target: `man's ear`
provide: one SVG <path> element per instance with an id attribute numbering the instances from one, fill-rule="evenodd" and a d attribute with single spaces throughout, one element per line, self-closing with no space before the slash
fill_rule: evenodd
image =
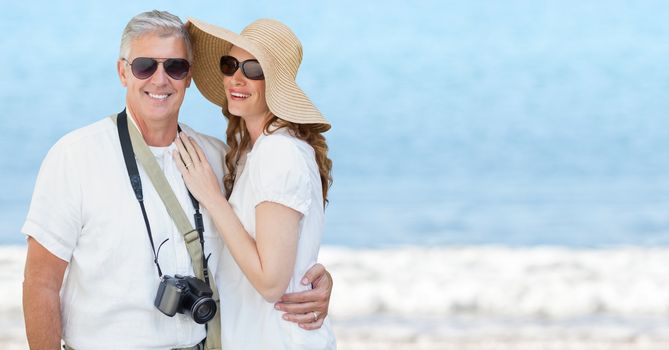
<path id="1" fill-rule="evenodd" d="M 126 61 L 122 60 L 123 59 L 118 59 L 117 62 L 117 72 L 119 76 L 122 86 L 127 87 L 127 75 L 128 71 L 126 68 Z"/>
<path id="2" fill-rule="evenodd" d="M 191 84 L 192 78 L 192 71 L 189 71 L 189 72 L 186 78 L 185 77 L 186 81 L 186 88 L 189 88 Z"/>

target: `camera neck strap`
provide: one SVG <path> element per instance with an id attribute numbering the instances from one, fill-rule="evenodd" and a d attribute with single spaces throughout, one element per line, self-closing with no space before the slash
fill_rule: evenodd
<path id="1" fill-rule="evenodd" d="M 192 266 L 197 278 L 204 280 L 209 285 L 209 280 L 207 264 L 204 254 L 204 225 L 197 200 L 188 192 L 195 210 L 194 219 L 197 228 L 193 228 L 164 174 L 143 138 L 135 126 L 129 126 L 127 115 L 124 109 L 116 118 L 120 141 L 129 178 L 136 197 L 141 207 L 154 255 L 159 274 L 163 275 L 157 262 L 157 257 L 148 219 L 144 206 L 141 180 L 135 159 L 139 161 L 159 195 L 173 221 L 182 235 L 191 258 Z"/>
<path id="2" fill-rule="evenodd" d="M 154 254 L 156 264 L 158 268 L 159 275 L 163 275 L 157 261 L 157 256 L 151 234 L 148 218 L 144 207 L 142 186 L 135 158 L 141 163 L 151 182 L 158 193 L 173 221 L 182 235 L 191 259 L 192 266 L 196 277 L 206 282 L 211 288 L 213 292 L 213 298 L 217 305 L 217 315 L 206 324 L 207 336 L 204 349 L 209 350 L 221 350 L 220 304 L 220 299 L 214 279 L 210 280 L 207 265 L 207 261 L 204 255 L 204 227 L 201 213 L 199 211 L 199 204 L 189 191 L 189 195 L 195 210 L 194 221 L 197 228 L 193 228 L 177 198 L 152 153 L 146 144 L 143 138 L 135 126 L 129 127 L 125 108 L 120 114 L 110 117 L 117 125 L 121 145 L 130 181 L 142 211 Z"/>
<path id="3" fill-rule="evenodd" d="M 153 253 L 154 259 L 153 261 L 157 268 L 159 277 L 163 275 L 161 268 L 158 261 L 158 254 L 162 246 L 167 240 L 163 241 L 158 248 L 158 251 L 156 251 L 150 224 L 143 200 L 143 191 L 138 169 L 132 147 L 127 124 L 127 117 L 124 110 L 117 117 L 117 127 L 125 163 L 131 185 L 141 209 L 147 232 Z"/>

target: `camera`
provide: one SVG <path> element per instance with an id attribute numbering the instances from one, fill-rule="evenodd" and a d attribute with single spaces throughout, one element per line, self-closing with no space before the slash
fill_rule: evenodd
<path id="1" fill-rule="evenodd" d="M 198 324 L 203 324 L 209 321 L 215 316 L 217 309 L 216 302 L 212 299 L 213 293 L 209 285 L 196 277 L 176 275 L 173 277 L 168 275 L 164 275 L 161 280 L 154 303 L 157 308 L 167 316 L 173 317 L 177 312 L 188 315 Z"/>

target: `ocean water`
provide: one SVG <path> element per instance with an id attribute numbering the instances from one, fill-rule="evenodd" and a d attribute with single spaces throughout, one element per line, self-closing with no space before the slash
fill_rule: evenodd
<path id="1" fill-rule="evenodd" d="M 0 81 L 0 146 L 5 151 L 0 160 L 0 178 L 5 188 L 0 197 L 0 245 L 23 244 L 20 232 L 39 165 L 51 145 L 66 132 L 121 110 L 125 99 L 115 71 L 120 32 L 134 14 L 159 6 L 184 18 L 192 16 L 239 31 L 257 17 L 274 17 L 287 23 L 302 40 L 305 55 L 297 81 L 334 125 L 327 135 L 335 167 L 321 260 L 336 277 L 331 311 L 342 349 L 420 348 L 469 349 L 473 340 L 485 342 L 480 349 L 507 349 L 490 345 L 525 339 L 531 344 L 508 349 L 657 349 L 669 347 L 669 280 L 666 276 L 669 238 L 669 74 L 666 62 L 669 57 L 669 3 L 662 1 L 530 1 L 345 1 L 331 2 L 298 1 L 234 3 L 216 1 L 107 4 L 75 1 L 6 3 L 0 16 L 3 77 Z M 226 127 L 222 115 L 191 86 L 179 117 L 194 128 L 222 138 Z M 12 266 L 1 286 L 11 300 L 0 304 L 0 313 L 20 316 L 19 293 L 22 247 L 7 247 L 0 264 Z"/>
<path id="2" fill-rule="evenodd" d="M 669 123 L 665 117 L 669 107 L 669 71 L 666 67 L 669 5 L 661 1 L 560 2 L 519 0 L 506 2 L 485 1 L 459 2 L 422 1 L 412 4 L 398 1 L 317 3 L 297 1 L 279 5 L 264 1 L 233 8 L 217 2 L 202 2 L 195 6 L 171 1 L 160 5 L 184 18 L 194 16 L 238 31 L 257 17 L 275 17 L 288 23 L 302 40 L 306 54 L 297 80 L 334 125 L 328 134 L 334 170 L 325 243 L 353 247 L 375 247 L 393 245 L 501 244 L 514 246 L 557 245 L 571 246 L 650 245 L 669 243 L 669 187 L 665 179 L 669 173 Z M 49 147 L 64 133 L 115 112 L 123 107 L 124 93 L 114 70 L 120 34 L 129 17 L 150 7 L 129 2 L 124 6 L 67 1 L 57 3 L 14 3 L 5 5 L 0 24 L 7 34 L 0 39 L 3 49 L 0 64 L 7 68 L 0 84 L 0 103 L 2 109 L 0 146 L 12 154 L 0 159 L 5 190 L 0 205 L 0 242 L 17 243 L 23 239 L 18 232 L 24 218 L 39 164 Z M 182 109 L 182 121 L 221 138 L 226 127 L 220 113 L 192 87 Z"/>

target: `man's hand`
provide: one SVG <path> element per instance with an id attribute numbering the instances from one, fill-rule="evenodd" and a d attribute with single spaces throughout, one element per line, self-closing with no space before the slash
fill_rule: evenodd
<path id="1" fill-rule="evenodd" d="M 312 330 L 319 329 L 328 313 L 329 304 L 333 283 L 331 276 L 322 264 L 316 264 L 307 271 L 301 282 L 305 285 L 311 284 L 314 289 L 297 293 L 292 293 L 284 294 L 279 301 L 275 305 L 276 309 L 286 312 L 283 316 L 284 320 L 298 323 L 301 328 L 308 330 Z"/>

